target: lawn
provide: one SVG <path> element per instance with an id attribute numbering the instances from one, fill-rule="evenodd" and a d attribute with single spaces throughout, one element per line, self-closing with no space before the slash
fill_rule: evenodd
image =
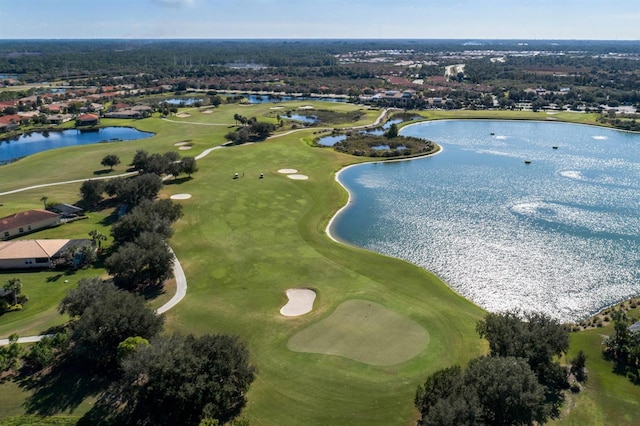
<path id="1" fill-rule="evenodd" d="M 364 160 L 307 145 L 304 138 L 313 138 L 313 128 L 258 143 L 216 150 L 198 161 L 199 170 L 193 178 L 164 186 L 162 196 L 179 193 L 192 194 L 192 198 L 180 201 L 185 215 L 174 225 L 175 233 L 170 242 L 186 273 L 189 288 L 185 299 L 166 315 L 166 332 L 195 333 L 227 333 L 238 335 L 247 344 L 259 373 L 248 394 L 248 404 L 243 414 L 253 425 L 326 424 L 357 425 L 407 425 L 415 422 L 417 414 L 412 404 L 416 387 L 433 371 L 455 364 L 464 365 L 470 359 L 486 351 L 486 344 L 476 336 L 475 323 L 485 312 L 452 291 L 434 275 L 412 264 L 332 241 L 324 232 L 330 217 L 347 201 L 347 192 L 335 182 L 335 173 L 346 165 Z M 194 148 L 178 153 L 195 156 L 210 147 L 221 145 L 236 112 L 246 116 L 269 115 L 271 104 L 249 106 L 225 105 L 208 114 L 184 108 L 191 115 L 180 123 L 154 118 L 126 123 L 157 134 L 152 138 L 140 141 L 92 145 L 39 154 L 3 167 L 2 191 L 30 184 L 93 176 L 102 157 L 108 153 L 119 154 L 125 165 L 139 148 L 158 153 L 178 149 L 176 143 L 187 140 Z M 385 319 L 371 328 L 382 335 L 385 321 L 389 321 L 388 334 L 411 330 L 417 341 L 427 333 L 429 342 L 415 345 L 405 339 L 398 344 L 413 351 L 404 359 L 397 348 L 387 348 L 385 362 L 375 362 L 352 355 L 357 347 L 344 345 L 340 356 L 323 351 L 292 351 L 289 345 L 294 337 L 316 332 L 322 326 L 327 334 L 337 311 L 346 329 L 352 331 L 364 317 L 341 311 L 357 300 L 376 304 L 375 317 Z M 79 183 L 0 197 L 6 207 L 37 206 L 42 195 L 65 201 L 77 196 Z M 285 293 L 288 288 L 312 288 L 318 293 L 312 312 L 299 317 L 283 317 L 278 311 L 288 301 Z M 5 413 L 12 414 L 27 395 L 13 390 L 0 404 L 13 408 Z M 277 170 L 291 167 L 308 176 L 309 180 L 292 180 Z M 454 114 L 422 113 L 432 119 L 455 118 Z M 509 118 L 508 114 L 492 117 L 464 112 L 464 117 Z M 364 339 L 373 352 L 382 339 Z M 346 110 L 354 105 L 331 104 L 325 107 Z M 381 112 L 369 111 L 367 118 L 371 123 Z M 38 318 L 24 320 L 23 330 Z M 48 302 L 54 307 L 57 296 L 51 295 Z M 123 172 L 127 167 L 121 164 L 114 173 Z M 0 318 L 0 331 L 4 325 L 6 315 Z"/>

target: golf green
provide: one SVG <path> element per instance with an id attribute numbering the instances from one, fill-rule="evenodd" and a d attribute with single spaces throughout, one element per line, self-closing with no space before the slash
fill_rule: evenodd
<path id="1" fill-rule="evenodd" d="M 294 335 L 288 342 L 288 347 L 293 351 L 337 355 L 371 365 L 386 366 L 398 364 L 410 360 L 425 350 L 429 342 L 429 332 L 419 324 L 379 304 L 364 300 L 347 300 L 339 305 L 331 315 Z"/>

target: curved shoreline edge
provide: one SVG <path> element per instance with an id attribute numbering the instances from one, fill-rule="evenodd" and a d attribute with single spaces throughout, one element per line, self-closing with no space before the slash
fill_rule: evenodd
<path id="1" fill-rule="evenodd" d="M 330 239 L 334 242 L 362 249 L 362 247 L 356 246 L 336 237 L 331 231 L 334 221 L 341 215 L 343 211 L 347 209 L 352 202 L 353 196 L 351 192 L 340 179 L 340 175 L 347 170 L 354 167 L 367 164 L 384 163 L 418 160 L 428 158 L 439 154 L 444 151 L 443 147 L 437 143 L 433 142 L 437 147 L 437 151 L 423 155 L 407 158 L 403 158 L 387 160 L 367 161 L 348 165 L 339 170 L 335 175 L 335 181 L 347 192 L 348 196 L 347 202 L 333 214 L 325 228 L 325 232 Z M 420 124 L 418 123 L 412 123 L 411 125 Z"/>

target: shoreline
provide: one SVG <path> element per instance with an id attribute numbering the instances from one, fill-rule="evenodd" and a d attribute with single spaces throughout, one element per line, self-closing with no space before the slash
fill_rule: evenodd
<path id="1" fill-rule="evenodd" d="M 437 143 L 433 142 L 438 148 L 433 152 L 423 155 L 416 156 L 408 158 L 401 158 L 386 160 L 366 161 L 345 166 L 335 173 L 335 181 L 347 192 L 348 196 L 347 202 L 334 213 L 325 227 L 325 232 L 330 239 L 334 242 L 361 249 L 365 249 L 362 247 L 356 246 L 338 238 L 331 232 L 331 228 L 334 222 L 341 214 L 352 202 L 353 196 L 351 192 L 340 180 L 340 176 L 344 171 L 357 166 L 368 164 L 383 163 L 418 160 L 434 156 L 439 154 L 444 151 L 443 147 Z"/>
<path id="2" fill-rule="evenodd" d="M 421 156 L 388 160 L 368 161 L 348 165 L 340 169 L 335 175 L 335 181 L 343 188 L 347 191 L 348 197 L 347 202 L 333 214 L 325 228 L 325 232 L 330 239 L 337 243 L 364 250 L 368 250 L 381 255 L 395 258 L 406 262 L 406 260 L 364 248 L 341 239 L 334 235 L 331 230 L 334 223 L 339 217 L 353 202 L 353 195 L 340 179 L 341 174 L 348 169 L 359 165 L 414 160 L 429 157 L 438 154 L 444 150 L 442 146 L 432 141 L 439 149 L 435 152 Z M 640 134 L 637 132 L 598 125 L 597 124 L 579 123 L 568 121 L 562 121 L 522 119 L 504 119 L 500 118 L 496 119 L 486 118 L 446 118 L 428 119 L 424 119 L 416 122 L 412 122 L 402 127 L 400 131 L 411 126 L 431 122 L 448 121 L 471 120 L 502 121 L 530 121 L 544 123 L 556 123 L 574 125 L 584 125 L 633 134 Z M 618 308 L 623 304 L 631 302 L 640 297 L 639 293 L 617 301 L 601 308 L 594 312 L 588 314 L 585 317 L 577 318 L 564 323 L 574 326 L 579 326 L 584 323 L 592 321 L 603 315 L 605 311 Z M 486 311 L 489 311 L 471 299 L 461 294 L 452 287 L 444 280 L 434 272 L 408 261 L 407 262 L 422 269 L 435 276 L 446 285 L 453 292 Z"/>

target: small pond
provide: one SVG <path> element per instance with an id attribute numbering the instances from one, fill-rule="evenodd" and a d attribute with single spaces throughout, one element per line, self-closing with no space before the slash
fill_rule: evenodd
<path id="1" fill-rule="evenodd" d="M 162 101 L 162 103 L 166 103 L 172 105 L 180 106 L 182 105 L 186 106 L 190 106 L 195 104 L 199 102 L 203 102 L 205 100 L 202 98 L 173 98 L 171 99 L 167 99 Z"/>
<path id="2" fill-rule="evenodd" d="M 319 120 L 317 116 L 309 116 L 298 114 L 292 114 L 290 115 L 280 115 L 281 119 L 297 121 L 308 124 L 312 124 L 318 122 Z"/>
<path id="3" fill-rule="evenodd" d="M 382 135 L 390 128 L 392 124 L 398 124 L 403 122 L 406 120 L 400 119 L 392 119 L 388 121 L 382 126 L 374 129 L 361 130 L 361 134 L 366 134 L 378 136 Z"/>
<path id="4" fill-rule="evenodd" d="M 244 95 L 248 99 L 248 103 L 253 104 L 257 104 L 274 102 L 295 101 L 299 101 L 306 100 L 313 101 L 336 102 L 346 102 L 348 99 L 340 98 L 320 97 L 282 96 L 278 97 L 278 96 L 275 97 L 267 95 Z"/>
<path id="5" fill-rule="evenodd" d="M 346 139 L 348 135 L 330 135 L 319 138 L 317 142 L 319 145 L 326 146 L 333 146 L 337 143 Z"/>
<path id="6" fill-rule="evenodd" d="M 70 146 L 90 144 L 103 142 L 126 141 L 141 139 L 153 136 L 153 133 L 143 132 L 133 128 L 127 127 L 108 127 L 104 128 L 87 130 L 72 129 L 61 131 L 39 132 L 35 132 L 28 134 L 24 134 L 14 139 L 8 140 L 2 140 L 0 143 L 0 164 L 8 163 L 23 157 L 43 151 Z"/>

